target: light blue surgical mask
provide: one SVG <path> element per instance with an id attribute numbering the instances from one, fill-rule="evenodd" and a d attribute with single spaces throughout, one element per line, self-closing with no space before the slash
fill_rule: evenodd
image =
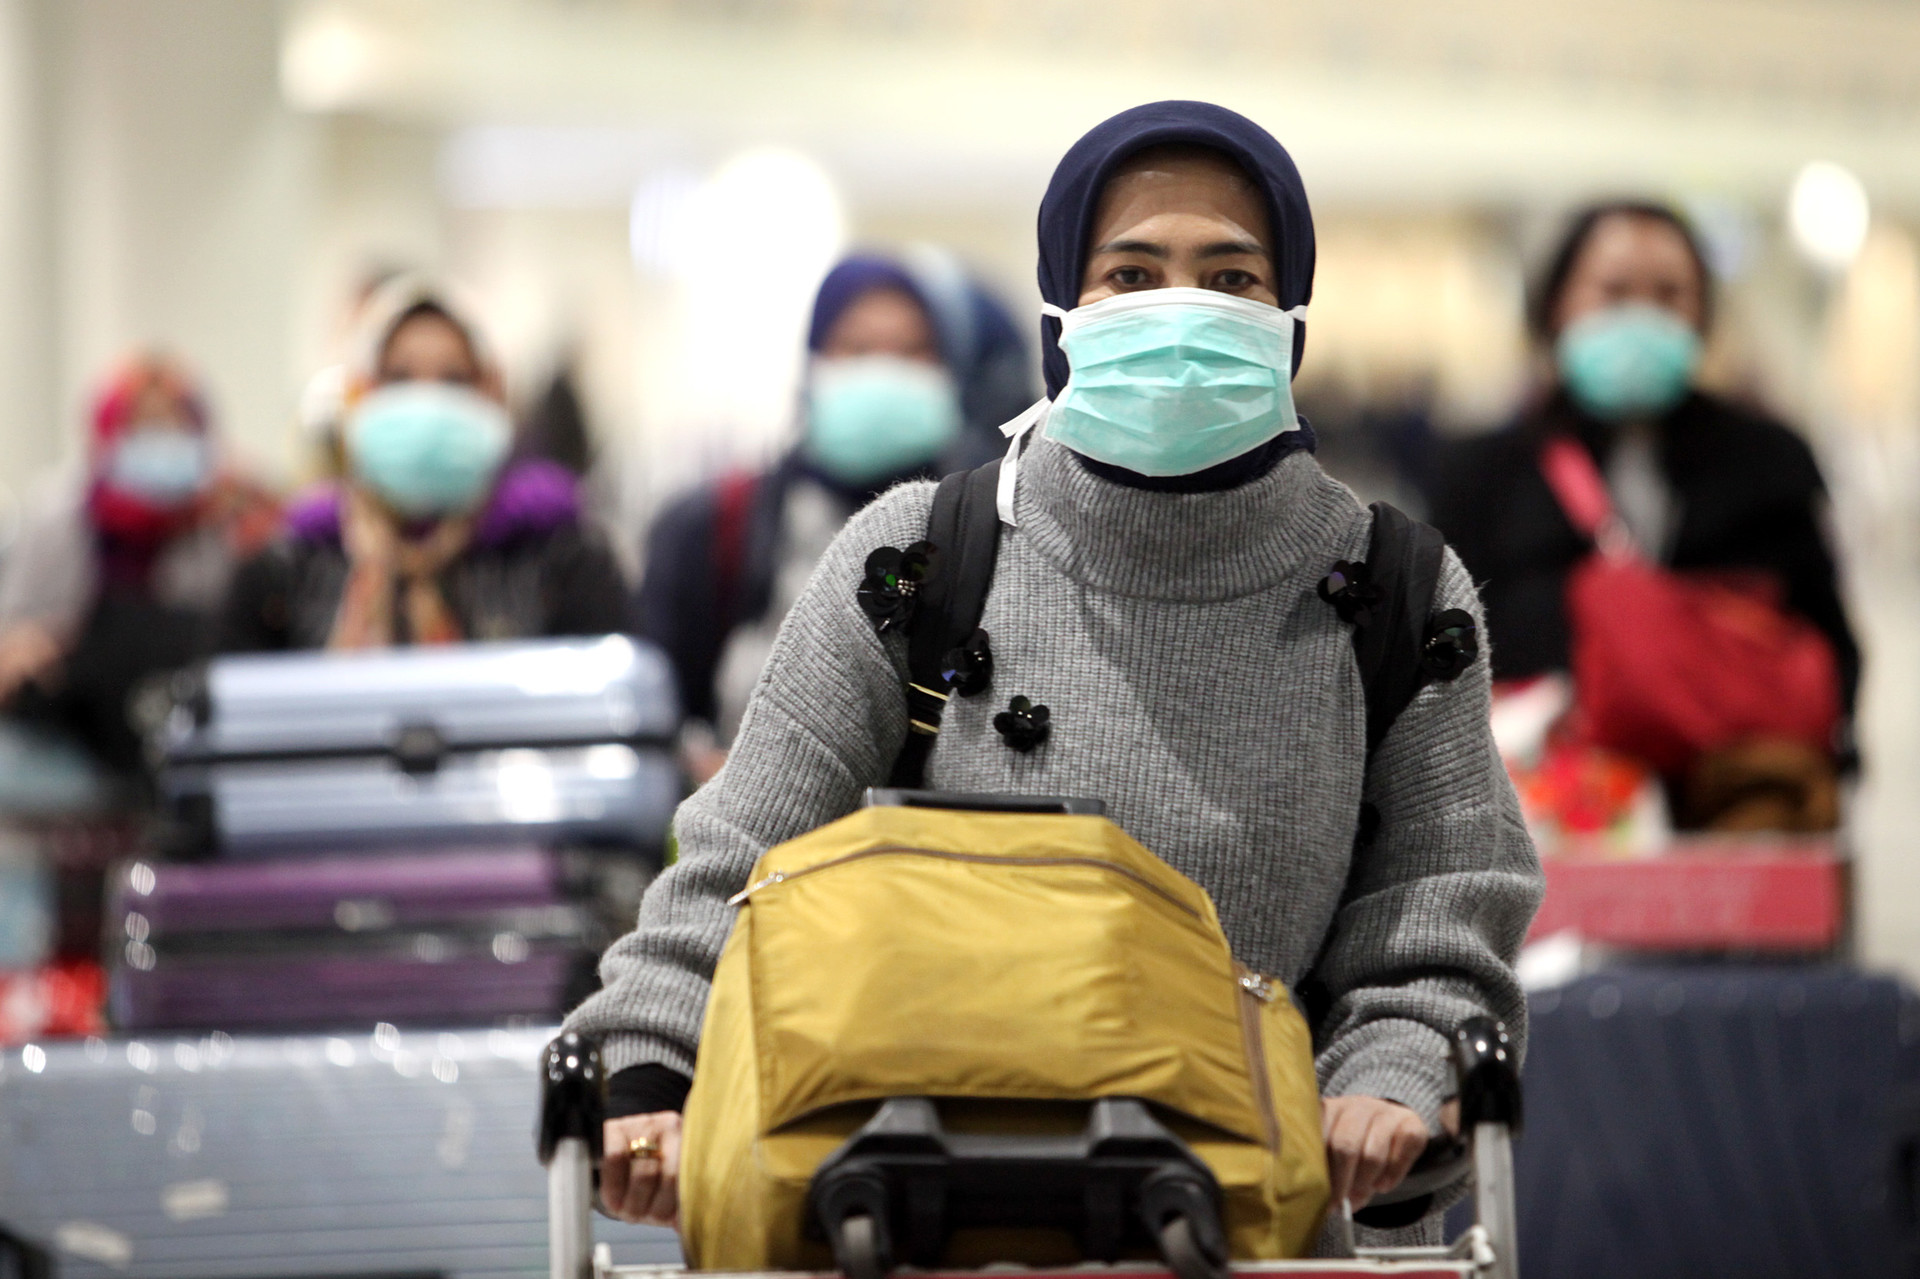
<path id="1" fill-rule="evenodd" d="M 1669 310 L 1649 304 L 1632 302 L 1589 313 L 1570 323 L 1558 337 L 1555 350 L 1560 376 L 1572 399 L 1585 411 L 1604 422 L 1657 417 L 1676 406 L 1687 393 L 1701 356 L 1701 341 L 1693 327 Z"/>
<path id="2" fill-rule="evenodd" d="M 963 424 L 954 380 L 944 369 L 921 361 L 879 355 L 817 360 L 809 376 L 804 454 L 830 477 L 849 485 L 873 484 L 935 462 L 956 438 Z"/>
<path id="3" fill-rule="evenodd" d="M 425 381 L 389 383 L 368 394 L 354 409 L 347 430 L 348 457 L 354 474 L 401 515 L 418 518 L 446 515 L 470 509 L 484 496 L 508 453 L 512 427 L 503 407 L 468 387 Z"/>
<path id="4" fill-rule="evenodd" d="M 202 434 L 182 430 L 168 423 L 137 423 L 128 429 L 114 448 L 104 478 L 114 488 L 162 508 L 179 507 L 197 496 L 208 483 L 213 467 L 211 449 Z"/>
<path id="5" fill-rule="evenodd" d="M 1072 372 L 1048 413 L 1044 434 L 1082 455 L 1144 475 L 1161 477 L 1192 474 L 1231 459 L 1297 427 L 1290 382 L 1294 324 L 1305 319 L 1305 305 L 1289 311 L 1212 290 L 1180 287 L 1125 293 L 1067 311 L 1050 305 L 1042 310 L 1062 320 L 1061 346 Z"/>

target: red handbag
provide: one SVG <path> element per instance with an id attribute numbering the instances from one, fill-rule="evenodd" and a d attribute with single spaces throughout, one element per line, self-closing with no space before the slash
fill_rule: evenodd
<path id="1" fill-rule="evenodd" d="M 1784 611 L 1763 586 L 1665 569 L 1643 555 L 1614 511 L 1607 487 L 1591 455 L 1575 440 L 1562 436 L 1550 440 L 1539 454 L 1542 473 L 1574 529 L 1592 541 L 1596 550 L 1572 569 L 1566 587 L 1577 711 L 1595 743 L 1641 758 L 1667 776 L 1682 775 L 1705 753 L 1751 738 L 1787 738 L 1831 752 L 1840 716 L 1839 678 L 1831 644 L 1814 626 Z"/>

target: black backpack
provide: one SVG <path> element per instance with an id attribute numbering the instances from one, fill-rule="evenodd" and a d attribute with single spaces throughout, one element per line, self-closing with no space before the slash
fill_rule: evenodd
<path id="1" fill-rule="evenodd" d="M 909 635 L 907 696 L 910 730 L 887 785 L 918 790 L 949 697 L 981 694 L 991 685 L 992 659 L 987 635 L 979 625 L 995 569 L 1001 528 L 996 501 L 1001 462 L 996 460 L 974 470 L 947 475 L 939 484 L 930 513 L 925 541 L 905 551 L 881 547 L 869 559 L 860 601 L 883 631 L 903 624 Z M 1378 501 L 1366 560 L 1358 563 L 1336 562 L 1320 585 L 1320 594 L 1354 629 L 1353 636 L 1367 707 L 1366 739 L 1369 755 L 1427 681 L 1454 678 L 1477 657 L 1474 620 L 1463 610 L 1432 611 L 1446 543 L 1438 530 Z M 1370 839 L 1368 813 L 1362 809 L 1362 841 Z"/>

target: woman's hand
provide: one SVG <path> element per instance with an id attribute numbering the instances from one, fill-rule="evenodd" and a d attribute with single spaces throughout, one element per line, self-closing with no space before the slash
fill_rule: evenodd
<path id="1" fill-rule="evenodd" d="M 346 484 L 344 488 L 340 511 L 342 544 L 351 565 L 358 569 L 376 569 L 388 573 L 394 572 L 400 551 L 401 539 L 398 525 L 387 509 L 357 484 Z"/>
<path id="2" fill-rule="evenodd" d="M 1370 1096 L 1342 1096 L 1323 1099 L 1323 1134 L 1328 1152 L 1333 1205 L 1345 1200 L 1358 1210 L 1375 1195 L 1397 1187 L 1426 1146 L 1429 1136 L 1425 1122 L 1410 1107 Z"/>
<path id="3" fill-rule="evenodd" d="M 604 1150 L 601 1172 L 602 1203 L 609 1214 L 624 1221 L 678 1228 L 678 1187 L 682 1118 L 679 1112 L 665 1111 L 607 1120 L 604 1127 Z"/>
<path id="4" fill-rule="evenodd" d="M 36 622 L 21 622 L 0 635 L 0 704 L 8 701 L 25 683 L 34 682 L 45 684 L 51 681 L 64 654 L 60 642 L 48 628 Z"/>

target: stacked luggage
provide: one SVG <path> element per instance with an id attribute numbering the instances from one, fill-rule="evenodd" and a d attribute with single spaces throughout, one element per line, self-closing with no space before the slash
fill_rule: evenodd
<path id="1" fill-rule="evenodd" d="M 670 748 L 679 718 L 669 666 L 658 652 L 621 636 L 359 652 L 232 656 L 177 678 L 151 738 L 168 825 L 157 854 L 121 869 L 109 895 L 110 1007 L 124 1029 L 283 1030 L 369 1024 L 484 1024 L 519 1018 L 550 1021 L 591 988 L 593 958 L 625 921 L 658 860 L 682 782 Z"/>

